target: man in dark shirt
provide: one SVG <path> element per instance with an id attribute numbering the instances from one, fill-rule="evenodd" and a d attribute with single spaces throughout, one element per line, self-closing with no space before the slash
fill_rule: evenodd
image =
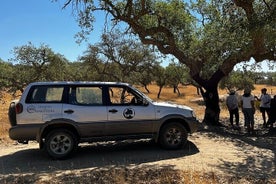
<path id="1" fill-rule="evenodd" d="M 268 124 L 270 125 L 270 129 L 273 129 L 273 125 L 276 121 L 276 95 L 273 95 L 275 96 L 271 99 L 270 106 L 270 110 Z"/>

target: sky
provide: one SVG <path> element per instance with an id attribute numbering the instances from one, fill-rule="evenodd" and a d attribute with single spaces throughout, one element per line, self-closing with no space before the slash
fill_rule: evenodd
<path id="1" fill-rule="evenodd" d="M 2 60 L 7 61 L 13 57 L 12 50 L 16 47 L 25 45 L 31 42 L 34 46 L 38 47 L 42 44 L 45 44 L 55 52 L 61 54 L 70 61 L 77 61 L 78 57 L 87 49 L 88 43 L 83 41 L 80 45 L 76 43 L 76 38 L 74 38 L 75 34 L 80 30 L 76 21 L 76 17 L 73 15 L 71 6 L 63 10 L 62 7 L 64 1 L 62 0 L 58 2 L 51 2 L 51 0 L 6 0 L 1 2 L 0 11 L 0 21 L 1 25 L 0 32 L 0 57 Z M 97 21 L 94 30 L 89 38 L 89 43 L 93 44 L 100 41 L 100 37 L 102 30 L 102 17 L 97 17 Z"/>
<path id="2" fill-rule="evenodd" d="M 88 42 L 83 42 L 77 45 L 75 35 L 80 29 L 76 20 L 76 18 L 73 14 L 71 6 L 70 6 L 65 9 L 61 9 L 65 0 L 60 0 L 57 2 L 53 2 L 50 0 L 5 0 L 1 3 L 0 10 L 0 21 L 1 25 L 0 32 L 0 59 L 7 61 L 13 57 L 13 53 L 12 51 L 15 47 L 19 47 L 28 44 L 30 41 L 34 46 L 38 47 L 42 44 L 45 44 L 55 52 L 62 55 L 71 62 L 77 61 L 79 56 L 83 55 L 89 43 L 92 44 L 99 42 L 103 27 L 104 17 L 100 14 L 96 15 L 96 21 L 94 25 L 94 31 L 90 34 Z M 262 65 L 263 71 L 274 71 L 275 69 L 270 70 L 267 66 L 266 61 Z M 237 69 L 240 66 L 236 66 Z"/>

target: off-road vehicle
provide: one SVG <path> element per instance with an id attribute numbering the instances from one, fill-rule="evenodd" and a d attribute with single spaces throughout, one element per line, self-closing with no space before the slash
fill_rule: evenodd
<path id="1" fill-rule="evenodd" d="M 28 85 L 21 96 L 20 100 L 12 101 L 9 108 L 9 116 L 11 127 L 9 131 L 10 138 L 21 143 L 27 143 L 31 140 L 36 140 L 39 144 L 40 148 L 45 150 L 50 156 L 56 159 L 60 159 L 65 158 L 73 152 L 79 143 L 101 141 L 112 141 L 132 139 L 152 138 L 161 145 L 164 149 L 178 149 L 186 144 L 188 133 L 192 133 L 196 131 L 199 123 L 196 118 L 192 109 L 186 106 L 167 103 L 154 102 L 149 98 L 131 85 L 126 83 L 104 82 L 36 82 Z"/>

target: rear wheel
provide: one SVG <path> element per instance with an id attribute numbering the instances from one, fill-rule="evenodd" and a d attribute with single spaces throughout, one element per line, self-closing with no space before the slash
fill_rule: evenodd
<path id="1" fill-rule="evenodd" d="M 171 123 L 164 125 L 161 130 L 159 136 L 159 142 L 162 147 L 166 149 L 178 149 L 184 146 L 187 142 L 187 138 L 188 136 L 187 131 L 184 126 L 179 123 L 175 122 L 176 123 Z"/>
<path id="2" fill-rule="evenodd" d="M 16 106 L 15 102 L 12 102 L 10 105 L 8 112 L 9 120 L 11 124 L 11 126 L 15 126 L 16 124 L 16 107 L 14 106 Z"/>
<path id="3" fill-rule="evenodd" d="M 77 143 L 75 135 L 70 131 L 66 129 L 58 129 L 52 131 L 46 136 L 45 143 L 45 148 L 48 155 L 55 159 L 63 159 L 67 157 L 72 154 L 73 151 L 75 150 Z"/>

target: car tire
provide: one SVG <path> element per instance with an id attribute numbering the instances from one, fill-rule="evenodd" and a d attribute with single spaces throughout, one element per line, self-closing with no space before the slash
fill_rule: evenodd
<path id="1" fill-rule="evenodd" d="M 163 126 L 160 132 L 159 137 L 159 142 L 162 148 L 172 150 L 179 149 L 184 146 L 187 142 L 187 139 L 188 135 L 187 131 L 183 125 L 179 123 L 175 122 L 173 123 L 169 123 Z"/>
<path id="2" fill-rule="evenodd" d="M 53 158 L 56 159 L 62 159 L 66 158 L 72 154 L 75 149 L 77 145 L 76 136 L 70 131 L 66 129 L 56 129 L 58 130 L 53 130 L 46 136 L 45 143 L 45 149 L 48 155 Z"/>
<path id="3" fill-rule="evenodd" d="M 12 102 L 10 105 L 8 112 L 9 122 L 10 120 L 11 126 L 16 126 L 16 106 L 15 102 Z"/>

